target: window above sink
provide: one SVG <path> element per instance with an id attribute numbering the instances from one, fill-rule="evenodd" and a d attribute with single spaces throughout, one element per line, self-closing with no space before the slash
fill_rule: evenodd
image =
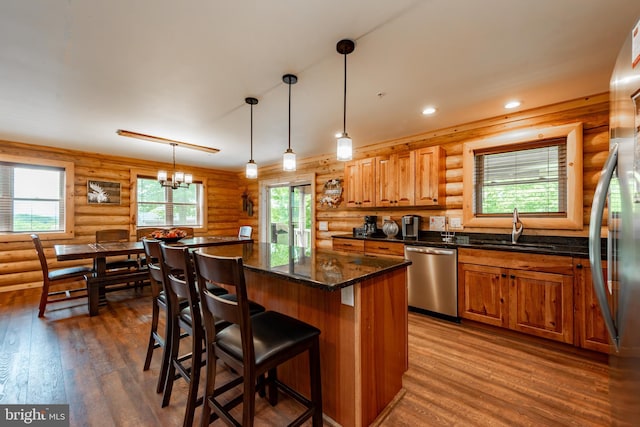
<path id="1" fill-rule="evenodd" d="M 512 211 L 517 208 L 527 229 L 558 229 L 579 230 L 583 228 L 582 195 L 582 122 L 568 125 L 520 130 L 491 138 L 467 142 L 463 146 L 463 214 L 465 226 L 477 228 L 510 228 L 512 224 Z"/>

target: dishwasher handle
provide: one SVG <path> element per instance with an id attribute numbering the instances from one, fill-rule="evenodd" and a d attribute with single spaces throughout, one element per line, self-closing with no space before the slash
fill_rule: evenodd
<path id="1" fill-rule="evenodd" d="M 405 246 L 405 252 L 413 252 L 425 254 L 440 255 L 448 255 L 448 256 L 457 254 L 455 249 L 445 249 L 429 247 L 411 246 Z"/>

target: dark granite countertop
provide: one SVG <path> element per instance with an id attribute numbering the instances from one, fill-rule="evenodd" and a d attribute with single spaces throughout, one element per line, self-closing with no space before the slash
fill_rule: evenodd
<path id="1" fill-rule="evenodd" d="M 209 254 L 223 256 L 241 256 L 245 267 L 249 270 L 264 273 L 305 285 L 323 289 L 329 291 L 334 291 L 397 269 L 406 267 L 412 263 L 399 257 L 389 257 L 348 254 L 329 250 L 304 248 L 285 245 L 265 243 L 251 243 L 253 244 L 223 246 L 202 248 L 198 250 Z"/>
<path id="2" fill-rule="evenodd" d="M 457 233 L 456 232 L 452 242 L 444 242 L 441 232 L 421 231 L 418 239 L 404 239 L 400 237 L 388 238 L 382 234 L 378 234 L 366 237 L 358 237 L 348 234 L 334 235 L 333 238 L 360 240 L 374 240 L 403 243 L 408 245 L 493 250 L 532 253 L 563 256 L 569 256 L 579 258 L 588 258 L 588 239 L 583 237 L 531 236 L 521 236 L 517 244 L 511 244 L 511 234 Z M 602 254 L 606 257 L 606 239 L 602 240 Z"/>

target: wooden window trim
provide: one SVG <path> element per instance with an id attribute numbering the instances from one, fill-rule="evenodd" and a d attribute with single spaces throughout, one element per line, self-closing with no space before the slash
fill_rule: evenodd
<path id="1" fill-rule="evenodd" d="M 489 150 L 499 150 L 512 151 L 532 142 L 554 138 L 565 137 L 567 142 L 566 156 L 567 160 L 567 216 L 562 218 L 548 217 L 529 217 L 523 220 L 525 228 L 536 229 L 549 229 L 582 230 L 583 226 L 583 130 L 582 123 L 573 123 L 565 125 L 516 131 L 506 134 L 468 142 L 463 144 L 463 219 L 465 227 L 474 228 L 512 228 L 512 218 L 480 217 L 475 215 L 473 200 L 474 185 L 473 181 L 475 164 L 474 159 L 476 152 L 485 152 Z"/>
<path id="2" fill-rule="evenodd" d="M 158 170 L 144 169 L 130 169 L 130 221 L 131 227 L 130 234 L 136 236 L 137 220 L 137 183 L 138 177 L 144 177 L 146 178 L 156 176 Z M 207 234 L 208 230 L 208 193 L 207 178 L 193 174 L 193 181 L 202 183 L 202 227 L 194 227 L 194 234 Z"/>
<path id="3" fill-rule="evenodd" d="M 64 232 L 49 232 L 41 231 L 37 232 L 41 240 L 68 239 L 74 238 L 75 190 L 74 191 L 75 171 L 75 166 L 73 162 L 22 156 L 3 155 L 0 160 L 12 163 L 20 163 L 28 165 L 56 167 L 64 169 L 65 185 L 65 205 Z M 0 241 L 6 242 L 23 241 L 30 240 L 30 235 L 34 233 L 30 231 L 29 232 L 9 233 L 0 233 Z"/>

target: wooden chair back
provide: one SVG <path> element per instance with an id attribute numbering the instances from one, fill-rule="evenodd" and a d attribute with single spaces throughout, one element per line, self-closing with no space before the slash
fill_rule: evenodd
<path id="1" fill-rule="evenodd" d="M 152 294 L 155 298 L 158 296 L 163 288 L 163 276 L 161 267 L 159 263 L 161 256 L 160 240 L 143 238 L 142 242 L 145 250 L 145 261 L 149 272 Z"/>
<path id="2" fill-rule="evenodd" d="M 208 339 L 211 332 L 215 331 L 215 323 L 221 320 L 240 326 L 243 355 L 244 360 L 254 360 L 254 348 L 252 336 L 249 305 L 244 274 L 243 262 L 241 257 L 225 257 L 215 256 L 198 252 L 193 252 L 194 262 L 203 315 L 203 320 Z M 215 295 L 207 290 L 207 283 L 225 287 L 231 293 L 236 295 L 235 300 Z"/>
<path id="3" fill-rule="evenodd" d="M 49 271 L 46 256 L 41 242 L 37 234 L 32 234 L 31 237 L 33 243 L 40 263 L 43 275 L 43 280 L 46 284 L 49 280 Z"/>
<path id="4" fill-rule="evenodd" d="M 189 255 L 188 248 L 184 246 L 173 246 L 160 243 L 161 254 L 161 258 L 165 288 L 169 298 L 174 298 L 177 305 L 177 298 L 184 298 L 188 300 L 192 311 L 192 317 L 194 324 L 200 323 L 198 304 L 199 300 L 194 279 L 193 267 Z"/>
<path id="5" fill-rule="evenodd" d="M 139 227 L 141 228 L 136 228 L 136 241 L 140 241 L 144 238 L 152 238 L 150 234 L 154 231 L 159 229 L 155 227 Z"/>
<path id="6" fill-rule="evenodd" d="M 96 243 L 121 242 L 129 242 L 129 229 L 109 229 L 107 230 L 97 230 L 95 234 L 96 239 Z"/>

